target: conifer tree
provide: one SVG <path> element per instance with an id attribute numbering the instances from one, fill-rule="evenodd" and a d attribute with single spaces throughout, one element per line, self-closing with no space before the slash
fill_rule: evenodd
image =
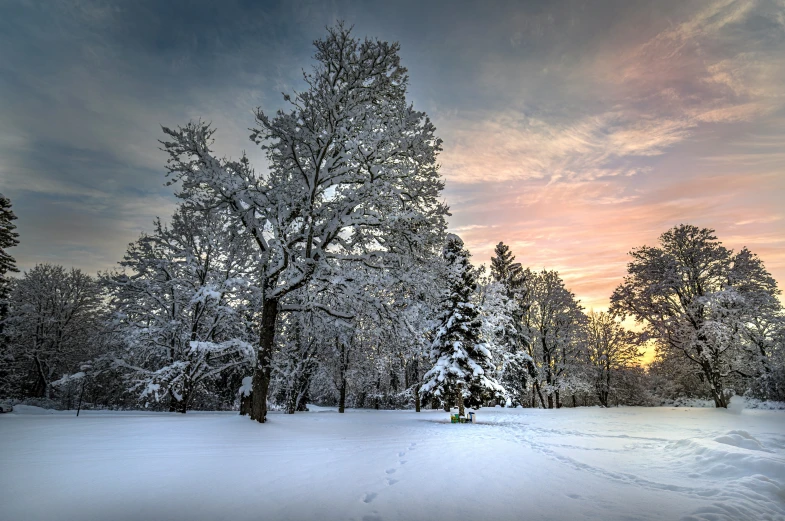
<path id="1" fill-rule="evenodd" d="M 10 292 L 10 282 L 6 275 L 9 272 L 19 272 L 14 259 L 6 250 L 11 247 L 18 245 L 18 233 L 14 232 L 16 226 L 11 222 L 17 218 L 11 209 L 11 201 L 0 192 L 0 337 L 2 337 L 3 326 L 2 322 L 6 317 L 8 313 L 8 299 Z"/>
<path id="2" fill-rule="evenodd" d="M 505 389 L 493 379 L 493 364 L 490 351 L 480 337 L 482 324 L 479 310 L 473 301 L 473 294 L 477 286 L 477 275 L 469 260 L 470 253 L 464 248 L 463 241 L 456 235 L 448 234 L 443 253 L 449 283 L 442 313 L 439 318 L 439 325 L 431 349 L 430 357 L 435 366 L 424 375 L 425 382 L 420 393 L 430 393 L 442 399 L 447 406 L 454 396 L 460 415 L 464 414 L 464 405 L 479 406 L 489 397 L 501 397 Z"/>
<path id="3" fill-rule="evenodd" d="M 505 305 L 497 306 L 503 309 L 504 319 L 499 322 L 505 326 L 496 328 L 496 335 L 502 334 L 504 347 L 502 359 L 502 368 L 499 380 L 507 390 L 512 404 L 521 404 L 527 389 L 527 384 L 530 379 L 536 383 L 536 370 L 533 360 L 529 338 L 524 330 L 523 317 L 529 303 L 527 298 L 528 290 L 526 282 L 531 276 L 530 270 L 522 268 L 521 264 L 515 262 L 515 257 L 508 246 L 500 241 L 495 248 L 495 256 L 491 258 L 491 276 L 503 287 Z"/>
<path id="4" fill-rule="evenodd" d="M 495 257 L 491 257 L 491 274 L 495 280 L 504 284 L 509 287 L 520 285 L 524 273 L 520 263 L 514 263 L 515 258 L 508 246 L 499 241 L 495 248 Z"/>

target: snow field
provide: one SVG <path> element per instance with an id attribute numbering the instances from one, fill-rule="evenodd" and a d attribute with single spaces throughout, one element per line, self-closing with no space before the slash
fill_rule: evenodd
<path id="1" fill-rule="evenodd" d="M 376 411 L 352 410 L 342 415 L 331 409 L 313 407 L 311 412 L 293 415 L 273 414 L 264 426 L 232 413 L 160 413 L 83 411 L 78 419 L 73 412 L 53 412 L 18 405 L 14 413 L 0 416 L 0 490 L 4 491 L 0 520 L 288 520 L 538 520 L 673 520 L 706 521 L 785 520 L 785 411 L 745 410 L 736 415 L 724 410 L 679 408 L 588 408 L 553 410 L 509 409 L 479 409 L 477 425 L 450 424 L 447 412 Z"/>

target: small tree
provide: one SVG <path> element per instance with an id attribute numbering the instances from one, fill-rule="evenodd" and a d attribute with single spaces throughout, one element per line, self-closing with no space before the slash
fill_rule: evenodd
<path id="1" fill-rule="evenodd" d="M 232 226 L 226 215 L 180 207 L 173 217 L 171 226 L 165 226 L 156 219 L 154 232 L 130 244 L 121 266 L 128 271 L 107 276 L 105 283 L 111 290 L 117 330 L 125 346 L 125 353 L 116 353 L 117 365 L 123 369 L 130 384 L 129 388 L 144 397 L 153 396 L 156 401 L 168 399 L 170 411 L 186 413 L 197 391 L 208 381 L 234 368 L 251 362 L 252 352 L 248 336 L 255 309 L 255 290 L 246 278 L 255 266 L 247 238 Z"/>
<path id="2" fill-rule="evenodd" d="M 12 272 L 19 272 L 14 259 L 6 250 L 19 244 L 18 233 L 15 232 L 16 227 L 12 221 L 17 219 L 11 209 L 11 201 L 0 192 L 0 346 L 3 342 L 3 320 L 8 316 L 8 299 L 10 295 L 10 282 L 7 277 L 7 273 Z"/>
<path id="3" fill-rule="evenodd" d="M 535 384 L 535 390 L 543 408 L 559 408 L 562 404 L 561 399 L 562 391 L 573 391 L 578 388 L 575 371 L 582 363 L 582 329 L 586 319 L 581 307 L 574 294 L 567 289 L 556 271 L 544 270 L 532 275 L 527 281 L 528 289 L 523 320 L 526 336 L 531 339 L 531 354 L 537 369 L 537 380 Z M 543 394 L 547 395 L 547 405 Z"/>
<path id="4" fill-rule="evenodd" d="M 7 320 L 10 351 L 15 361 L 17 376 L 21 378 L 22 395 L 51 398 L 53 389 L 52 382 L 66 373 L 73 373 L 80 363 L 88 360 L 97 354 L 95 350 L 100 343 L 95 338 L 102 327 L 103 315 L 103 296 L 100 286 L 94 278 L 76 269 L 67 270 L 61 266 L 41 264 L 24 273 L 23 277 L 14 283 L 11 298 L 12 308 Z"/>
<path id="5" fill-rule="evenodd" d="M 588 315 L 588 321 L 586 325 L 588 358 L 592 373 L 593 385 L 596 395 L 602 406 L 609 407 L 609 396 L 613 388 L 612 386 L 616 373 L 635 363 L 642 355 L 640 348 L 639 336 L 627 330 L 608 313 L 590 311 Z"/>
<path id="6" fill-rule="evenodd" d="M 474 301 L 474 293 L 477 287 L 476 274 L 469 261 L 469 254 L 459 236 L 448 234 L 443 255 L 446 266 L 446 275 L 449 281 L 449 291 L 444 301 L 438 329 L 433 342 L 430 355 L 435 366 L 424 375 L 425 382 L 420 393 L 431 393 L 441 398 L 447 408 L 454 396 L 460 415 L 464 414 L 464 405 L 479 406 L 490 397 L 503 397 L 504 389 L 493 377 L 494 367 L 490 351 L 481 338 L 482 323 L 479 310 Z"/>

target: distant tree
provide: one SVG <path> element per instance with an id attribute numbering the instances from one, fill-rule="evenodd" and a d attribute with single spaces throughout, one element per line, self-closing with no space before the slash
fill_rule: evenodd
<path id="1" fill-rule="evenodd" d="M 478 406 L 491 397 L 503 397 L 504 388 L 493 378 L 494 368 L 491 352 L 481 338 L 482 323 L 478 307 L 474 301 L 474 293 L 477 287 L 476 274 L 469 261 L 469 254 L 459 236 L 448 234 L 443 256 L 446 264 L 449 289 L 443 304 L 438 327 L 431 349 L 431 360 L 434 365 L 424 376 L 425 382 L 421 389 L 421 393 L 430 393 L 441 398 L 448 407 L 455 398 L 460 414 L 464 414 L 464 405 Z"/>
<path id="2" fill-rule="evenodd" d="M 524 326 L 523 317 L 530 305 L 528 301 L 530 270 L 522 268 L 521 264 L 514 262 L 515 258 L 508 246 L 501 242 L 495 248 L 495 256 L 491 258 L 491 274 L 495 282 L 485 284 L 483 290 L 483 310 L 484 322 L 491 330 L 486 333 L 486 337 L 495 348 L 499 380 L 507 390 L 512 406 L 524 403 L 528 383 L 535 380 L 536 370 L 531 353 L 530 340 Z"/>
<path id="3" fill-rule="evenodd" d="M 588 315 L 588 321 L 586 325 L 588 360 L 591 368 L 593 388 L 600 403 L 603 407 L 609 407 L 609 399 L 617 374 L 638 361 L 642 355 L 640 348 L 639 335 L 627 330 L 608 313 L 591 311 Z"/>
<path id="4" fill-rule="evenodd" d="M 170 411 L 186 413 L 198 391 L 228 371 L 243 365 L 250 366 L 253 350 L 249 342 L 250 325 L 255 319 L 255 289 L 247 278 L 254 268 L 254 259 L 246 236 L 237 231 L 225 214 L 180 207 L 168 227 L 156 219 L 154 231 L 130 245 L 121 264 L 125 271 L 108 275 L 105 281 L 111 292 L 111 302 L 115 312 L 115 329 L 123 339 L 124 352 L 115 353 L 116 365 L 123 370 L 131 391 L 142 398 L 168 402 Z"/>
<path id="5" fill-rule="evenodd" d="M 19 272 L 14 259 L 6 250 L 19 244 L 18 235 L 15 231 L 16 227 L 13 223 L 17 218 L 11 209 L 11 201 L 0 192 L 0 346 L 3 342 L 3 330 L 4 326 L 3 321 L 8 316 L 8 299 L 10 295 L 10 281 L 6 275 L 11 272 Z"/>
<path id="6" fill-rule="evenodd" d="M 641 247 L 631 251 L 632 260 L 628 265 L 628 274 L 612 296 L 612 311 L 633 317 L 646 325 L 647 334 L 658 340 L 659 356 L 664 357 L 676 356 L 692 367 L 693 372 L 708 388 L 717 407 L 727 407 L 729 395 L 725 385 L 735 378 L 750 380 L 765 372 L 774 344 L 766 339 L 765 326 L 756 319 L 760 314 L 775 311 L 780 307 L 776 297 L 779 291 L 774 280 L 764 268 L 762 262 L 745 248 L 736 254 L 724 247 L 714 234 L 715 230 L 680 224 L 661 235 L 659 247 Z"/>
<path id="7" fill-rule="evenodd" d="M 523 321 L 527 337 L 531 339 L 530 352 L 537 369 L 537 379 L 535 385 L 535 390 L 543 408 L 562 407 L 561 399 L 563 392 L 573 392 L 586 386 L 577 378 L 577 369 L 583 367 L 583 326 L 586 320 L 581 307 L 574 295 L 567 289 L 556 271 L 544 270 L 529 277 L 527 299 Z M 547 395 L 547 405 L 543 394 Z"/>
<path id="8" fill-rule="evenodd" d="M 380 269 L 388 267 L 402 251 L 429 250 L 442 233 L 447 209 L 438 199 L 443 186 L 435 159 L 442 142 L 434 135 L 435 128 L 424 113 L 415 111 L 406 99 L 408 79 L 400 62 L 398 43 L 353 39 L 349 29 L 340 24 L 314 43 L 316 64 L 312 72 L 304 73 L 305 91 L 283 96 L 291 108 L 270 117 L 258 109 L 252 139 L 266 151 L 270 166 L 268 176 L 256 175 L 245 158 L 237 162 L 218 159 L 210 149 L 213 131 L 207 124 L 192 123 L 176 130 L 164 129 L 168 140 L 162 144 L 169 155 L 169 173 L 183 183 L 183 196 L 208 207 L 225 206 L 241 221 L 257 247 L 260 258 L 256 284 L 262 289 L 262 313 L 253 379 L 251 418 L 265 422 L 278 316 L 287 295 L 306 286 L 313 278 L 327 280 L 335 274 L 337 262 L 353 262 Z"/>
<path id="9" fill-rule="evenodd" d="M 491 258 L 491 273 L 494 279 L 503 284 L 508 288 L 514 290 L 521 286 L 525 280 L 525 272 L 520 263 L 515 263 L 515 258 L 508 246 L 501 242 L 496 245 L 494 252 L 495 256 Z"/>
<path id="10" fill-rule="evenodd" d="M 95 279 L 77 269 L 66 270 L 61 266 L 41 264 L 26 272 L 13 286 L 11 297 L 12 306 L 7 321 L 10 352 L 15 360 L 17 377 L 21 379 L 22 395 L 27 396 L 52 398 L 52 383 L 64 374 L 77 372 L 80 364 L 96 355 L 94 351 L 96 344 L 95 335 L 101 330 L 104 317 L 102 289 Z"/>

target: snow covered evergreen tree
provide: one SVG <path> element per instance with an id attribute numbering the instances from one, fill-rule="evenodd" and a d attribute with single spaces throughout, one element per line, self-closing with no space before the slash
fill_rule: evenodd
<path id="1" fill-rule="evenodd" d="M 314 278 L 328 280 L 339 272 L 338 262 L 357 262 L 375 269 L 385 269 L 400 255 L 430 250 L 443 231 L 447 208 L 438 200 L 443 186 L 435 159 L 442 145 L 425 113 L 415 111 L 406 99 L 408 79 L 399 59 L 399 44 L 351 37 L 350 30 L 341 24 L 328 30 L 326 38 L 314 42 L 316 66 L 304 76 L 306 90 L 283 96 L 292 108 L 270 117 L 258 109 L 252 139 L 266 151 L 270 167 L 268 175 L 256 175 L 245 158 L 238 161 L 220 160 L 209 150 L 214 131 L 204 123 L 192 123 L 176 130 L 164 129 L 168 140 L 162 144 L 169 155 L 169 173 L 183 184 L 182 196 L 208 207 L 225 206 L 241 221 L 257 247 L 261 260 L 255 279 L 262 292 L 262 314 L 253 380 L 251 418 L 265 422 L 278 315 L 287 295 L 307 285 Z"/>
<path id="2" fill-rule="evenodd" d="M 443 253 L 449 288 L 442 305 L 443 310 L 439 318 L 439 325 L 431 349 L 430 357 L 434 366 L 425 375 L 421 393 L 432 394 L 440 398 L 447 408 L 455 400 L 460 414 L 464 414 L 464 405 L 477 407 L 490 398 L 501 398 L 504 393 L 503 387 L 493 379 L 494 367 L 490 351 L 481 338 L 482 323 L 479 310 L 474 300 L 477 283 L 475 270 L 469 262 L 469 253 L 464 247 L 463 241 L 456 235 L 448 234 Z"/>
<path id="3" fill-rule="evenodd" d="M 528 384 L 537 374 L 531 354 L 530 340 L 524 327 L 523 318 L 529 304 L 527 297 L 529 290 L 528 282 L 532 275 L 529 269 L 523 269 L 520 263 L 514 262 L 515 258 L 508 246 L 501 242 L 495 248 L 495 256 L 491 258 L 491 274 L 496 283 L 486 284 L 483 293 L 483 314 L 486 322 L 491 328 L 486 338 L 491 339 L 500 347 L 498 359 L 501 363 L 499 374 L 499 380 L 507 391 L 511 405 L 518 405 L 524 402 Z"/>

